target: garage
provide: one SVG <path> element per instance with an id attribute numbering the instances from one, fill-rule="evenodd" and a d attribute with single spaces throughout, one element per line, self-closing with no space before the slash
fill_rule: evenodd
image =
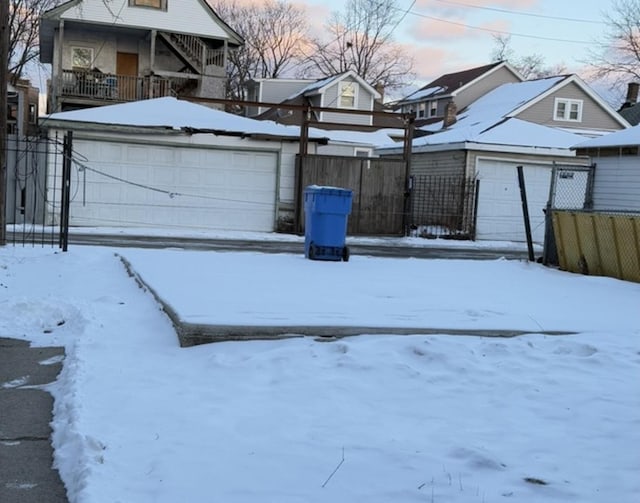
<path id="1" fill-rule="evenodd" d="M 544 243 L 545 217 L 543 210 L 547 204 L 550 189 L 552 164 L 539 164 L 483 158 L 478 158 L 476 165 L 476 170 L 480 181 L 477 211 L 476 237 L 481 240 L 516 241 L 522 242 L 526 240 L 520 191 L 518 183 L 517 166 L 523 165 L 533 242 Z"/>
<path id="2" fill-rule="evenodd" d="M 73 142 L 74 156 L 71 193 L 70 226 L 109 226 L 179 228 L 260 231 L 274 231 L 276 218 L 276 195 L 278 171 L 278 151 L 226 148 L 198 145 L 180 145 L 163 143 L 110 141 L 76 137 Z"/>

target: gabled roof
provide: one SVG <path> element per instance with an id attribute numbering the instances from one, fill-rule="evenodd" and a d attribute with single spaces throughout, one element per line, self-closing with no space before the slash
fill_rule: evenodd
<path id="1" fill-rule="evenodd" d="M 306 86 L 294 95 L 290 96 L 286 101 L 292 100 L 299 96 L 311 96 L 321 94 L 329 87 L 338 83 L 349 77 L 355 80 L 363 87 L 369 91 L 373 95 L 375 99 L 380 99 L 381 97 L 380 93 L 368 83 L 353 70 L 350 70 L 345 72 L 320 79 Z"/>
<path id="2" fill-rule="evenodd" d="M 564 75 L 561 81 L 536 97 L 532 99 L 513 111 L 509 116 L 515 116 L 544 99 L 545 98 L 570 84 L 575 84 L 586 94 L 599 105 L 601 109 L 605 112 L 622 126 L 626 128 L 631 125 L 595 92 L 576 74 L 569 75 Z"/>
<path id="3" fill-rule="evenodd" d="M 502 68 L 508 68 L 518 79 L 523 80 L 519 73 L 510 65 L 506 62 L 500 61 L 494 63 L 470 69 L 443 75 L 434 80 L 401 100 L 396 104 L 410 103 L 427 98 L 446 97 L 454 96 L 479 80 Z"/>
<path id="4" fill-rule="evenodd" d="M 640 146 L 640 125 L 635 125 L 637 126 L 611 133 L 576 144 L 573 148 L 576 149 L 601 148 L 609 148 L 633 146 Z"/>
<path id="5" fill-rule="evenodd" d="M 443 121 L 423 128 L 424 131 L 433 133 L 413 140 L 414 151 L 439 145 L 459 145 L 468 143 L 539 149 L 568 149 L 584 138 L 576 134 L 562 130 L 517 119 L 516 115 L 550 93 L 562 86 L 568 79 L 567 75 L 552 77 L 515 83 L 504 84 L 484 95 L 458 114 L 456 123 L 443 130 Z"/>
<path id="6" fill-rule="evenodd" d="M 168 19 L 173 20 L 181 15 L 182 11 L 177 6 L 173 8 L 172 0 L 168 0 L 169 6 L 167 11 L 157 11 L 153 9 L 129 9 L 129 0 L 70 0 L 43 13 L 40 18 L 40 49 L 42 62 L 51 62 L 54 32 L 62 18 L 68 21 L 72 20 L 88 24 L 99 24 L 115 27 L 138 28 L 156 28 L 162 30 L 164 21 Z M 209 25 L 207 30 L 202 29 L 198 32 L 193 31 L 194 35 L 204 38 L 225 38 L 230 44 L 239 46 L 244 44 L 243 38 L 224 21 L 219 16 L 205 0 L 190 0 L 202 10 L 196 13 L 201 16 L 208 15 L 214 23 Z M 186 27 L 180 33 L 191 34 L 194 28 L 189 29 L 189 17 L 182 24 Z M 187 16 L 196 14 L 192 13 L 183 15 Z M 217 31 L 217 36 L 211 35 Z"/>

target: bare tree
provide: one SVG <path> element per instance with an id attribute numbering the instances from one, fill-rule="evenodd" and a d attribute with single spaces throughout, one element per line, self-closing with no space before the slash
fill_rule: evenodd
<path id="1" fill-rule="evenodd" d="M 9 25 L 10 29 L 9 44 L 9 72 L 12 77 L 12 83 L 14 83 L 25 74 L 28 66 L 38 61 L 39 53 L 39 19 L 41 14 L 59 4 L 62 0 L 9 0 Z"/>
<path id="2" fill-rule="evenodd" d="M 349 0 L 345 3 L 343 11 L 334 12 L 325 27 L 326 37 L 312 40 L 303 69 L 304 75 L 329 76 L 353 69 L 360 77 L 373 84 L 380 84 L 389 89 L 398 89 L 411 83 L 415 76 L 413 72 L 413 60 L 402 47 L 393 42 L 393 32 L 401 20 L 402 10 L 397 8 L 395 0 Z"/>
<path id="3" fill-rule="evenodd" d="M 596 78 L 606 78 L 612 82 L 612 87 L 616 88 L 630 80 L 640 80 L 640 0 L 613 0 L 609 9 L 603 13 L 603 18 L 607 28 L 596 50 L 589 51 L 588 58 L 585 62 L 595 71 Z"/>
<path id="4" fill-rule="evenodd" d="M 246 83 L 252 78 L 275 78 L 292 71 L 301 55 L 301 49 L 306 40 L 308 23 L 303 9 L 294 6 L 283 0 L 268 0 L 260 5 L 256 4 L 243 6 L 232 0 L 211 0 L 212 6 L 217 13 L 245 39 L 245 45 L 230 55 L 228 73 L 228 97 L 236 99 L 244 99 Z"/>
<path id="5" fill-rule="evenodd" d="M 567 72 L 566 66 L 562 63 L 549 66 L 545 66 L 545 59 L 542 55 L 535 53 L 518 57 L 511 46 L 511 35 L 495 34 L 493 36 L 495 46 L 492 52 L 492 57 L 493 61 L 508 61 L 522 76 L 526 80 L 542 78 L 556 75 L 560 75 Z"/>

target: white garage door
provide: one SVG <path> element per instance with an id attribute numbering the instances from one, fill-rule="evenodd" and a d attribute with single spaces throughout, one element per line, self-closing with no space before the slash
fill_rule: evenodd
<path id="1" fill-rule="evenodd" d="M 544 243 L 545 223 L 543 209 L 546 207 L 549 195 L 552 169 L 551 165 L 541 165 L 483 159 L 478 159 L 477 170 L 480 181 L 478 202 L 476 231 L 477 239 L 521 242 L 526 241 L 521 199 L 516 166 L 523 165 L 533 242 Z"/>
<path id="2" fill-rule="evenodd" d="M 83 170 L 74 165 L 71 193 L 70 224 L 81 226 L 111 226 L 273 231 L 275 224 L 277 154 L 273 152 L 163 146 L 151 146 L 143 144 L 74 140 L 75 157 L 89 168 Z"/>

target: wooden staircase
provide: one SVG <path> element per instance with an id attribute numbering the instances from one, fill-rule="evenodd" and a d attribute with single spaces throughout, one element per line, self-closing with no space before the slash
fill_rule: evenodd
<path id="1" fill-rule="evenodd" d="M 158 32 L 158 34 L 181 59 L 192 68 L 195 73 L 203 73 L 208 65 L 212 65 L 223 66 L 224 56 L 224 51 L 218 50 L 212 50 L 203 42 L 201 38 L 195 36 L 169 32 Z"/>

